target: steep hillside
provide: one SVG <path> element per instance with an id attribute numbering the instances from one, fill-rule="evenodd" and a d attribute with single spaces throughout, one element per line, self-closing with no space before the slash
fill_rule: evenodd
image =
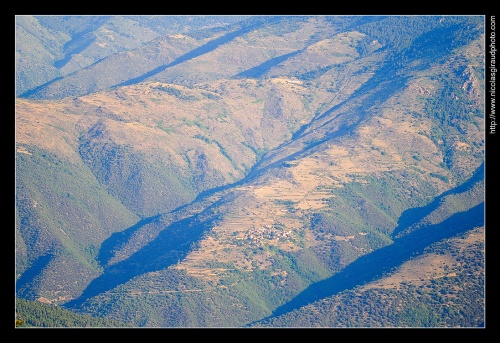
<path id="1" fill-rule="evenodd" d="M 121 328 L 132 327 L 125 323 L 87 315 L 77 314 L 71 311 L 66 310 L 57 306 L 46 304 L 36 301 L 31 301 L 20 298 L 16 298 L 16 328 L 88 328 L 92 327 L 103 328 Z"/>
<path id="2" fill-rule="evenodd" d="M 198 46 L 203 43 L 197 41 L 190 37 L 178 34 L 171 36 L 162 36 L 153 40 L 134 50 L 112 54 L 93 65 L 87 68 L 82 69 L 63 78 L 54 80 L 22 95 L 28 97 L 42 99 L 59 99 L 65 97 L 82 95 L 109 88 L 130 79 L 141 75 L 159 66 L 170 63 L 178 57 Z"/>
<path id="3" fill-rule="evenodd" d="M 382 327 L 423 328 L 447 328 L 460 327 L 471 328 L 484 327 L 485 303 L 477 300 L 485 298 L 484 259 L 484 227 L 478 227 L 460 235 L 437 242 L 426 248 L 424 252 L 412 258 L 379 279 L 322 299 L 293 311 L 250 324 L 251 327 L 345 327 L 371 328 Z"/>
<path id="4" fill-rule="evenodd" d="M 200 193 L 241 180 L 264 152 L 275 147 L 291 137 L 292 133 L 309 120 L 313 110 L 321 100 L 321 95 L 311 96 L 305 87 L 287 80 L 272 79 L 258 84 L 252 80 L 234 80 L 202 85 L 194 88 L 158 83 L 142 84 L 68 100 L 56 101 L 31 101 L 19 99 L 16 105 L 16 174 L 17 178 L 16 211 L 18 218 L 17 262 L 19 276 L 29 267 L 31 272 L 20 278 L 18 286 L 21 295 L 33 297 L 43 296 L 58 301 L 68 298 L 67 293 L 81 292 L 91 279 L 97 276 L 100 268 L 95 261 L 101 243 L 113 233 L 132 226 L 139 219 L 170 211 L 191 201 Z M 53 268 L 65 267 L 59 259 L 75 259 L 80 266 L 62 275 L 66 282 L 71 282 L 70 275 L 81 279 L 80 270 L 85 270 L 86 277 L 75 286 L 68 288 L 60 295 L 59 285 L 62 281 L 53 276 L 42 276 Z M 55 292 L 52 297 L 45 295 L 46 291 Z M 44 264 L 37 263 L 44 256 Z M 64 257 L 57 257 L 64 251 Z M 221 136 L 218 132 L 228 132 Z"/>
<path id="5" fill-rule="evenodd" d="M 53 65 L 54 61 L 61 56 L 61 48 L 64 43 L 70 39 L 69 35 L 63 32 L 53 32 L 41 25 L 36 18 L 29 16 L 18 16 L 15 22 L 15 38 L 16 42 L 15 61 L 15 72 L 16 96 L 27 90 L 38 86 L 61 75 L 57 68 Z"/>
<path id="6" fill-rule="evenodd" d="M 16 99 L 16 208 L 17 296 L 57 304 L 71 310 L 143 327 L 333 326 L 474 327 L 484 324 L 484 273 L 484 23 L 482 17 L 303 17 L 253 18 L 203 37 L 163 36 L 135 50 L 114 54 L 90 67 L 39 89 L 38 95 L 52 100 Z M 58 98 L 76 85 L 81 84 L 70 97 Z"/>
<path id="7" fill-rule="evenodd" d="M 454 146 L 446 146 L 429 138 L 441 124 L 428 109 L 428 103 L 422 95 L 440 94 L 439 77 L 432 81 L 428 75 L 434 70 L 444 71 L 455 66 L 448 61 L 462 60 L 465 49 L 459 49 L 425 70 L 400 76 L 384 79 L 387 75 L 376 73 L 346 101 L 317 116 L 291 141 L 269 152 L 243 182 L 234 187 L 205 199 L 206 204 L 186 208 L 181 218 L 162 217 L 149 224 L 136 229 L 128 244 L 122 243 L 114 253 L 122 257 L 89 286 L 83 297 L 68 306 L 75 306 L 90 298 L 84 308 L 98 313 L 108 308 L 109 314 L 134 320 L 142 326 L 239 326 L 266 315 L 308 286 L 346 268 L 362 256 L 393 245 L 392 233 L 406 209 L 423 206 L 439 195 L 471 177 L 474 171 L 483 162 L 482 115 L 480 111 L 472 123 L 466 118 L 456 117 L 455 125 L 468 127 L 467 135 L 456 135 Z M 450 213 L 466 211 L 480 202 L 484 195 L 479 185 L 474 193 L 475 199 L 468 198 Z M 145 313 L 131 319 L 128 310 L 137 300 L 146 305 Z M 153 234 L 149 243 L 137 251 L 136 237 L 144 237 L 146 233 Z M 208 317 L 199 312 L 185 313 L 191 302 L 198 308 L 210 308 Z M 482 225 L 481 212 L 475 208 L 471 214 L 474 224 Z M 462 158 L 444 163 L 446 154 L 450 150 Z M 479 88 L 458 95 L 472 99 Z M 466 72 L 464 79 L 455 78 L 454 82 L 464 85 L 470 82 Z M 101 296 L 91 298 L 96 294 L 106 294 L 109 300 L 102 300 Z M 458 153 L 465 147 L 470 150 L 468 155 Z M 476 57 L 472 53 L 471 64 L 476 63 Z M 181 228 L 190 230 L 190 235 L 184 234 Z M 175 283 L 180 277 L 183 281 L 182 286 Z M 480 40 L 470 43 L 471 50 Z"/>
<path id="8" fill-rule="evenodd" d="M 134 50 L 108 56 L 85 68 L 41 86 L 26 93 L 22 96 L 39 99 L 57 99 L 68 96 L 78 96 L 116 86 L 134 84 L 146 80 L 187 85 L 234 77 L 249 77 L 260 76 L 268 69 L 291 59 L 297 69 L 291 73 L 287 70 L 279 75 L 297 75 L 326 62 L 336 64 L 350 60 L 357 54 L 355 45 L 362 35 L 358 33 L 344 37 L 334 37 L 328 51 L 318 47 L 330 45 L 329 37 L 334 36 L 350 23 L 355 21 L 356 17 L 328 21 L 322 17 L 293 17 L 255 16 L 218 30 L 193 31 L 182 34 L 163 35 Z M 299 54 L 298 58 L 292 59 L 295 54 Z M 314 46 L 302 53 L 310 45 Z"/>
<path id="9" fill-rule="evenodd" d="M 56 287 L 56 297 L 62 301 L 73 297 L 84 289 L 87 282 L 99 274 L 100 266 L 94 261 L 100 245 L 111 233 L 123 230 L 136 222 L 139 217 L 126 208 L 117 198 L 110 195 L 80 158 L 78 152 L 78 134 L 75 128 L 77 116 L 61 118 L 58 114 L 56 103 L 52 108 L 46 108 L 39 103 L 25 104 L 21 101 L 16 107 L 16 208 L 16 265 L 17 287 L 20 296 L 32 298 L 43 297 L 46 289 Z"/>
<path id="10" fill-rule="evenodd" d="M 195 36 L 201 38 L 214 33 L 232 23 L 246 18 L 246 16 L 140 16 L 70 16 L 66 15 L 56 16 L 41 16 L 19 15 L 16 19 L 16 94 L 32 94 L 38 86 L 44 89 L 47 84 L 83 70 L 116 53 L 132 51 L 157 38 L 167 35 L 183 34 L 192 31 Z M 97 83 L 94 88 L 104 81 L 103 77 L 98 78 L 94 77 L 90 79 Z M 76 84 L 83 81 L 88 82 L 87 76 L 77 78 Z M 145 61 L 135 63 L 133 69 Z M 123 58 L 118 64 L 124 65 Z M 154 63 L 154 59 L 147 62 Z M 43 91 L 46 96 L 48 91 Z"/>

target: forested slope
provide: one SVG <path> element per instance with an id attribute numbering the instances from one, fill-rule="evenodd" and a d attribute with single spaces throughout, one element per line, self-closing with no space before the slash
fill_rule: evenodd
<path id="1" fill-rule="evenodd" d="M 31 22 L 38 44 L 24 36 L 19 43 L 43 47 L 57 58 L 41 54 L 39 63 L 46 65 L 68 58 L 55 67 L 76 69 L 16 98 L 16 296 L 57 305 L 73 311 L 137 327 L 246 327 L 250 326 L 419 327 L 476 327 L 484 325 L 484 119 L 484 17 L 478 16 L 258 16 L 231 23 L 222 17 L 190 22 L 185 29 L 175 31 L 177 23 L 135 18 L 67 18 L 69 22 L 23 18 L 19 25 Z M 94 50 L 104 43 L 104 31 L 117 40 L 101 58 Z M 78 69 L 77 59 L 86 55 L 94 61 Z M 59 50 L 73 36 L 75 46 Z M 118 39 L 117 33 L 129 32 L 129 38 Z"/>

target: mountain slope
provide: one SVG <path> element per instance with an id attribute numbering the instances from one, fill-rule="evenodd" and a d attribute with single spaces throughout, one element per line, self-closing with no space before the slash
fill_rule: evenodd
<path id="1" fill-rule="evenodd" d="M 428 328 L 443 327 L 464 327 L 469 328 L 484 327 L 485 303 L 477 300 L 484 297 L 484 227 L 479 227 L 461 235 L 438 242 L 426 248 L 423 253 L 413 257 L 399 267 L 376 280 L 327 297 L 295 310 L 251 324 L 251 327 L 359 327 L 363 328 L 380 327 Z"/>
<path id="2" fill-rule="evenodd" d="M 163 16 L 159 15 L 135 16 L 63 16 L 41 16 L 19 15 L 16 20 L 16 95 L 31 94 L 38 89 L 43 89 L 53 82 L 92 67 L 92 65 L 116 53 L 134 50 L 149 42 L 166 35 L 181 34 L 191 31 L 198 37 L 217 32 L 225 26 L 246 18 L 246 16 Z M 74 86 L 81 82 L 88 82 L 87 76 L 78 77 Z M 92 81 L 99 83 L 105 81 L 101 78 L 94 77 Z M 143 59 L 141 63 L 155 63 Z M 79 85 L 78 90 L 83 86 Z"/>
<path id="3" fill-rule="evenodd" d="M 278 316 L 318 299 L 327 298 L 333 294 L 341 293 L 345 289 L 353 288 L 378 278 L 400 265 L 404 261 L 419 255 L 436 242 L 440 242 L 465 233 L 470 230 L 482 228 L 475 233 L 476 243 L 484 244 L 484 220 L 482 216 L 484 212 L 484 189 L 483 166 L 481 166 L 470 180 L 456 188 L 438 197 L 430 204 L 421 208 L 408 210 L 412 212 L 419 210 L 426 214 L 422 218 L 411 216 L 415 222 L 403 224 L 401 230 L 407 234 L 398 233 L 392 244 L 362 257 L 332 277 L 312 285 L 296 297 L 273 313 L 273 317 Z M 484 249 L 473 256 L 473 266 L 481 265 L 484 269 Z M 441 322 L 436 326 L 453 326 L 453 324 Z M 408 231 L 403 227 L 418 227 L 418 230 Z M 481 287 L 485 285 L 483 278 L 476 291 L 481 291 Z M 295 326 L 289 320 L 285 320 L 286 326 Z M 351 325 L 360 326 L 366 326 L 362 321 Z M 484 271 L 474 271 L 480 278 Z M 479 317 L 479 322 L 470 326 L 477 326 L 483 319 Z M 440 254 L 447 254 L 446 250 Z M 460 304 L 461 299 L 455 306 Z M 450 211 L 452 205 L 454 210 Z"/>
<path id="4" fill-rule="evenodd" d="M 84 223 L 66 224 L 75 214 L 45 204 L 44 212 L 38 206 L 18 206 L 18 248 L 23 257 L 23 269 L 18 280 L 18 291 L 22 296 L 52 302 L 76 311 L 147 327 L 302 326 L 311 317 L 308 311 L 324 311 L 316 301 L 329 303 L 324 312 L 306 326 L 459 325 L 468 327 L 481 325 L 480 305 L 450 319 L 420 321 L 416 313 L 444 314 L 412 297 L 395 318 L 386 308 L 376 323 L 329 315 L 331 306 L 352 301 L 352 290 L 438 244 L 445 253 L 454 249 L 448 243 L 457 233 L 465 236 L 484 225 L 484 24 L 481 17 L 318 17 L 257 19 L 258 25 L 239 26 L 238 34 L 198 46 L 151 73 L 129 78 L 122 85 L 107 89 L 112 82 L 104 75 L 103 91 L 57 100 L 18 99 L 16 103 L 18 170 L 32 170 L 35 175 L 50 175 L 55 165 L 87 181 L 77 185 L 79 203 L 96 199 L 83 185 L 93 185 L 106 199 L 114 199 L 111 207 L 123 221 L 95 235 L 83 229 Z M 470 249 L 478 267 L 474 275 L 460 274 L 460 280 L 482 279 L 481 240 Z M 18 194 L 36 195 L 35 177 L 20 172 Z M 44 187 L 71 198 L 73 193 L 63 178 L 47 179 Z M 152 44 L 130 53 L 129 63 L 135 63 Z M 85 274 L 83 284 L 73 287 L 61 282 Z M 79 263 L 68 276 L 56 269 L 65 264 Z M 485 294 L 473 286 L 467 295 L 479 302 Z M 30 218 L 39 218 L 39 235 L 32 235 Z M 72 206 L 77 218 L 93 206 Z M 54 233 L 69 230 L 71 241 Z M 52 203 L 45 193 L 38 196 L 40 202 Z M 111 63 L 121 54 L 111 56 L 100 63 Z M 46 232 L 54 232 L 50 240 L 44 239 Z M 405 286 L 401 298 L 413 289 Z M 447 255 L 450 269 L 454 259 Z"/>
<path id="5" fill-rule="evenodd" d="M 327 38 L 341 32 L 340 30 L 355 19 L 348 17 L 342 20 L 327 21 L 321 17 L 293 17 L 255 16 L 218 30 L 205 30 L 206 34 L 202 34 L 198 31 L 172 35 L 162 35 L 134 50 L 109 55 L 93 64 L 27 92 L 22 96 L 39 99 L 57 99 L 67 96 L 78 96 L 116 86 L 129 85 L 148 80 L 186 85 L 243 75 L 254 68 L 262 69 L 261 63 L 278 63 L 323 38 Z M 326 58 L 316 51 L 312 56 L 301 53 L 302 57 L 306 59 L 298 62 L 301 71 L 315 66 L 315 60 Z M 329 54 L 340 54 L 336 63 L 346 60 L 354 51 L 333 48 Z M 351 43 L 346 39 L 334 42 L 347 46 Z M 328 44 L 328 38 L 322 44 Z M 288 72 L 283 75 L 294 75 Z"/>
<path id="6" fill-rule="evenodd" d="M 136 298 L 148 304 L 149 312 L 140 325 L 218 326 L 227 323 L 239 325 L 268 313 L 292 295 L 304 290 L 307 286 L 345 268 L 362 256 L 392 244 L 391 233 L 405 209 L 423 205 L 473 173 L 471 169 L 465 174 L 455 173 L 442 162 L 447 151 L 427 137 L 439 121 L 433 121 L 417 89 L 439 91 L 439 87 L 434 87 L 424 72 L 412 74 L 403 84 L 399 77 L 366 85 L 358 97 L 355 91 L 345 105 L 327 111 L 313 120 L 299 137 L 267 154 L 241 185 L 206 200 L 212 205 L 201 205 L 201 209 L 214 208 L 213 212 L 204 210 L 198 215 L 172 223 L 172 219 L 159 219 L 149 226 L 141 228 L 144 232 L 159 231 L 152 242 L 103 274 L 75 305 L 104 290 L 114 307 L 110 313 L 121 313 Z M 191 301 L 202 307 L 209 306 L 216 317 L 175 317 L 172 322 L 157 322 L 164 312 L 177 313 Z M 455 141 L 456 147 L 473 146 L 481 137 L 480 116 L 460 143 Z M 196 239 L 176 235 L 175 230 L 183 227 L 201 240 L 189 251 L 184 248 L 171 252 L 165 248 L 179 240 L 189 247 Z M 159 280 L 175 280 L 181 276 L 186 280 L 184 288 L 169 283 L 165 288 Z M 467 155 L 471 164 L 477 166 L 483 159 L 479 149 L 476 154 Z M 99 311 L 103 310 L 96 297 L 85 308 Z M 482 210 L 474 210 L 472 219 L 480 221 Z M 213 301 L 208 304 L 202 298 L 207 291 Z M 445 59 L 439 67 L 430 67 L 441 70 L 450 63 Z M 128 295 L 133 298 L 125 297 L 119 306 L 116 296 Z M 174 302 L 167 294 L 177 294 L 181 297 Z M 312 137 L 321 139 L 308 144 L 301 143 L 301 139 L 309 143 Z M 117 286 L 129 277 L 130 281 L 121 286 Z M 155 285 L 148 291 L 145 285 Z M 460 161 L 451 165 L 465 165 Z M 432 120 L 421 121 L 424 116 Z M 386 101 L 379 104 L 374 99 Z"/>
<path id="7" fill-rule="evenodd" d="M 180 86 L 156 83 L 126 87 L 113 91 L 58 102 L 18 100 L 16 118 L 17 151 L 16 156 L 17 195 L 16 206 L 19 219 L 18 246 L 20 253 L 17 261 L 20 274 L 34 263 L 32 274 L 36 274 L 47 268 L 36 263 L 38 257 L 45 256 L 57 267 L 60 263 L 49 251 L 58 250 L 61 243 L 66 253 L 84 264 L 64 276 L 70 283 L 69 274 L 79 279 L 80 268 L 91 273 L 90 280 L 98 275 L 100 267 L 94 261 L 100 245 L 110 234 L 130 227 L 141 217 L 147 217 L 172 210 L 193 200 L 199 193 L 237 181 L 242 178 L 264 151 L 271 149 L 290 137 L 294 130 L 307 121 L 311 113 L 303 110 L 305 105 L 313 107 L 318 100 L 306 103 L 302 100 L 310 94 L 307 89 L 299 85 L 281 80 L 271 80 L 259 85 L 254 81 L 232 80 L 191 89 Z M 65 299 L 67 295 L 54 297 L 43 294 L 50 289 L 57 294 L 60 281 L 50 276 L 41 290 L 35 292 L 48 298 Z M 19 281 L 19 293 L 34 292 L 35 279 L 24 277 Z M 79 292 L 89 281 L 79 283 L 71 292 Z M 140 101 L 131 104 L 130 99 L 143 97 Z M 280 103 L 269 102 L 266 98 L 279 99 Z M 50 238 L 42 238 L 48 233 L 44 228 L 49 228 Z M 223 136 L 217 134 L 221 131 L 231 132 Z M 43 231 L 38 235 L 33 234 L 35 229 Z M 38 252 L 33 256 L 28 256 L 32 250 Z"/>
<path id="8" fill-rule="evenodd" d="M 80 315 L 53 305 L 46 304 L 35 301 L 26 300 L 21 298 L 16 298 L 16 328 L 82 328 L 87 327 L 110 328 L 131 327 L 124 323 L 117 321 L 112 321 L 105 318 L 98 318 L 87 315 Z"/>

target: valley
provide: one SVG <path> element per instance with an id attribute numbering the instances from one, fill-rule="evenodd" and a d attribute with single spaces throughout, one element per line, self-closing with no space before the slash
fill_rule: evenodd
<path id="1" fill-rule="evenodd" d="M 146 19 L 113 17 L 113 32 L 129 32 L 132 21 L 136 26 L 127 45 L 118 45 L 105 58 L 91 53 L 94 41 L 82 42 L 79 49 L 58 52 L 64 58 L 47 64 L 60 68 L 60 76 L 22 83 L 23 92 L 16 99 L 16 297 L 136 327 L 484 327 L 484 150 L 484 19 L 480 16 L 282 16 L 251 16 L 240 21 L 216 16 L 208 27 L 181 31 L 167 25 L 154 29 Z M 55 30 L 55 22 L 35 17 L 22 18 L 19 24 L 46 25 L 37 38 L 40 45 L 47 39 L 47 32 L 67 40 L 71 30 Z M 110 18 L 86 22 L 67 19 L 71 25 L 83 25 L 99 40 Z M 77 69 L 76 60 L 89 54 L 96 60 Z M 72 66 L 76 69 L 66 74 L 61 70 Z"/>

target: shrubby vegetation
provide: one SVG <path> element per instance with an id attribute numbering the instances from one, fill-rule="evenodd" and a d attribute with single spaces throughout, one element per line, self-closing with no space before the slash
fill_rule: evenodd
<path id="1" fill-rule="evenodd" d="M 427 279 L 421 279 L 417 282 L 401 282 L 398 288 L 384 288 L 378 287 L 366 289 L 362 286 L 316 302 L 310 305 L 277 317 L 267 319 L 251 325 L 255 327 L 414 327 L 418 328 L 455 327 L 484 327 L 485 296 L 484 242 L 471 245 L 456 242 L 456 238 L 463 238 L 471 232 L 433 244 L 423 254 L 450 254 L 456 261 L 453 266 L 445 267 L 446 276 Z"/>
<path id="2" fill-rule="evenodd" d="M 75 263 L 66 264 L 68 275 L 74 275 L 77 271 L 72 269 L 75 265 L 88 270 L 82 274 L 96 273 L 100 268 L 96 262 L 97 248 L 108 235 L 117 230 L 123 229 L 135 222 L 138 218 L 129 211 L 118 201 L 107 193 L 98 183 L 88 169 L 80 165 L 73 164 L 49 152 L 30 145 L 28 148 L 31 154 L 16 154 L 16 209 L 19 219 L 16 229 L 20 235 L 16 241 L 21 252 L 26 250 L 26 256 L 20 255 L 16 267 L 19 275 L 32 266 L 31 273 L 39 273 L 54 256 L 73 256 Z M 61 254 L 54 251 L 57 246 Z M 84 287 L 83 283 L 78 287 Z M 32 282 L 37 282 L 35 278 Z"/>
<path id="3" fill-rule="evenodd" d="M 168 165 L 160 160 L 153 164 L 147 160 L 142 152 L 136 151 L 131 146 L 123 146 L 96 140 L 90 137 L 86 137 L 81 140 L 79 148 L 79 153 L 97 179 L 107 190 L 111 195 L 116 197 L 129 209 L 141 217 L 148 217 L 172 209 L 185 203 L 194 198 L 194 189 L 190 182 L 190 177 L 175 169 L 176 165 Z M 161 189 L 165 197 L 159 197 L 156 191 Z M 166 195 L 176 193 L 176 197 L 169 197 Z"/>
<path id="4" fill-rule="evenodd" d="M 460 69 L 450 70 L 444 73 L 434 75 L 433 78 L 438 82 L 439 88 L 436 95 L 426 100 L 425 114 L 435 123 L 430 138 L 442 149 L 444 156 L 444 162 L 457 179 L 463 181 L 465 175 L 461 175 L 459 170 L 453 167 L 457 155 L 461 152 L 456 150 L 454 137 L 460 136 L 469 144 L 474 144 L 464 133 L 463 123 L 471 123 L 476 124 L 475 118 L 484 118 L 485 114 L 481 107 L 479 107 L 476 101 L 466 94 L 463 86 L 465 82 L 463 73 L 464 71 L 461 67 Z M 484 80 L 481 72 L 473 74 L 481 82 Z M 473 155 L 475 159 L 483 160 L 483 156 Z"/>
<path id="5" fill-rule="evenodd" d="M 50 305 L 36 301 L 32 301 L 20 298 L 16 298 L 16 321 L 15 326 L 18 328 L 30 328 L 34 327 L 39 328 L 100 328 L 125 327 L 130 327 L 130 325 L 120 321 L 83 314 L 79 314 L 60 307 L 55 305 Z"/>
<path id="6" fill-rule="evenodd" d="M 476 203 L 481 193 L 471 191 L 466 199 L 440 198 L 435 185 L 454 184 L 467 178 L 482 158 L 482 144 L 467 135 L 467 123 L 477 125 L 483 115 L 479 101 L 462 86 L 473 77 L 483 83 L 481 68 L 468 69 L 460 54 L 451 52 L 478 37 L 480 17 L 395 17 L 330 18 L 331 30 L 302 32 L 312 43 L 346 28 L 363 32 L 367 36 L 355 47 L 363 59 L 380 47 L 388 54 L 383 61 L 378 53 L 368 67 L 359 60 L 338 65 L 328 65 L 269 80 L 257 80 L 255 89 L 250 82 L 229 80 L 206 83 L 198 99 L 166 82 L 155 90 L 154 107 L 166 99 L 186 105 L 185 116 L 178 113 L 179 126 L 168 127 L 160 116 L 143 122 L 162 130 L 161 137 L 176 138 L 176 128 L 187 128 L 196 144 L 179 154 L 177 164 L 129 144 L 116 144 L 111 133 L 97 126 L 80 136 L 78 151 L 83 163 L 77 166 L 35 147 L 17 157 L 16 222 L 18 229 L 18 296 L 36 300 L 68 279 L 66 273 L 79 281 L 58 302 L 85 293 L 72 310 L 102 315 L 106 320 L 87 316 L 72 318 L 59 307 L 36 303 L 19 311 L 18 325 L 49 326 L 121 326 L 124 322 L 137 327 L 222 327 L 243 326 L 271 315 L 275 310 L 298 303 L 333 278 L 335 289 L 323 288 L 326 298 L 261 322 L 254 326 L 409 327 L 481 326 L 484 315 L 484 268 L 484 246 L 466 247 L 464 255 L 450 239 L 434 245 L 427 252 L 455 258 L 461 264 L 449 265 L 446 275 L 416 282 L 403 281 L 398 288 L 363 288 L 362 283 L 371 281 L 373 269 L 390 277 L 409 254 L 422 252 L 408 248 L 434 238 L 423 231 L 419 215 L 432 214 L 438 223 L 450 215 L 470 209 L 464 203 Z M 266 194 L 267 181 L 290 181 L 292 189 L 311 180 L 294 178 L 302 157 L 325 152 L 324 145 L 344 136 L 354 143 L 359 125 L 392 100 L 405 101 L 394 96 L 415 76 L 435 87 L 436 94 L 418 98 L 425 111 L 410 113 L 430 128 L 429 138 L 446 158 L 441 165 L 414 152 L 409 158 L 413 166 L 426 163 L 427 172 L 414 168 L 348 174 L 352 181 L 324 187 L 323 207 L 307 210 L 299 207 L 301 191 L 292 199 Z M 225 100 L 234 113 L 218 106 L 210 114 L 222 124 L 239 115 L 235 107 L 253 106 L 264 113 L 259 123 L 250 123 L 249 118 L 238 118 L 242 129 L 236 134 L 247 155 L 254 153 L 263 166 L 244 166 L 249 183 L 230 185 L 222 170 L 209 168 L 210 152 L 218 151 L 216 161 L 231 162 L 235 172 L 240 164 L 232 147 L 216 131 L 221 128 L 203 117 L 192 117 L 190 111 L 201 113 L 208 108 L 194 108 L 194 101 Z M 191 36 L 199 38 L 219 37 L 175 61 L 178 68 L 185 61 L 196 67 L 197 57 L 219 50 L 219 46 L 259 28 L 258 37 L 296 33 L 309 18 L 255 17 L 230 27 L 208 28 Z M 246 214 L 260 216 L 259 206 L 270 206 L 267 215 L 278 217 L 264 230 L 258 231 L 259 240 L 240 235 L 248 227 L 238 210 L 247 206 L 242 200 L 256 201 Z M 272 68 L 278 76 L 282 62 L 301 51 L 296 48 L 276 58 L 272 58 L 236 76 L 259 78 Z M 277 139 L 295 132 L 279 129 L 286 109 L 289 116 L 296 112 L 315 113 L 313 126 L 298 115 L 288 122 L 299 127 L 297 145 Z M 277 88 L 262 88 L 274 82 L 285 90 L 311 89 L 295 97 L 268 95 Z M 233 226 L 215 230 L 216 224 L 234 215 L 242 226 L 232 231 Z M 457 150 L 455 137 L 464 137 L 473 154 Z M 352 82 L 368 70 L 375 72 L 367 82 Z M 433 199 L 446 209 L 431 213 Z M 131 79 L 130 91 L 145 91 Z M 380 270 L 369 263 L 374 257 L 380 257 Z M 216 255 L 233 252 L 238 251 L 219 262 Z M 266 138 L 279 148 L 268 152 Z M 275 238 L 285 231 L 291 235 L 282 240 Z M 236 262 L 225 262 L 235 256 L 244 260 Z M 410 217 L 404 215 L 408 209 L 415 209 Z M 410 236 L 405 244 L 393 244 Z M 291 217 L 295 227 L 286 228 Z M 54 317 L 41 322 L 39 316 Z M 382 148 L 373 153 L 387 154 Z M 125 115 L 119 119 L 129 125 Z M 317 123 L 318 132 L 310 130 Z M 98 97 L 86 101 L 103 101 Z"/>

